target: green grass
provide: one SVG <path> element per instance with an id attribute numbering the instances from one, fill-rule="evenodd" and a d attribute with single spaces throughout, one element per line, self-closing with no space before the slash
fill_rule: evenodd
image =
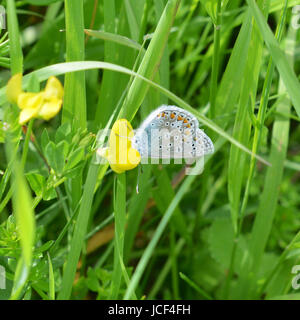
<path id="1" fill-rule="evenodd" d="M 299 292 L 292 287 L 292 268 L 299 263 L 299 190 L 300 135 L 299 32 L 291 25 L 294 18 L 292 10 L 300 1 L 242 0 L 223 1 L 181 0 L 113 0 L 47 1 L 37 0 L 30 6 L 23 1 L 6 0 L 7 28 L 0 35 L 0 263 L 6 270 L 8 288 L 0 291 L 0 299 L 205 299 L 270 299 L 299 300 Z M 117 118 L 127 118 L 136 129 L 147 114 L 162 104 L 174 104 L 193 113 L 215 143 L 215 154 L 205 157 L 205 171 L 200 175 L 184 175 L 184 165 L 146 165 L 119 175 L 113 173 L 108 165 L 97 163 L 96 148 L 107 142 L 99 129 L 110 128 Z M 34 119 L 21 129 L 18 123 L 19 106 L 8 104 L 6 96 L 6 86 L 11 75 L 23 72 L 23 89 L 37 93 L 51 75 L 58 77 L 64 85 L 64 103 L 61 113 L 49 121 Z"/>

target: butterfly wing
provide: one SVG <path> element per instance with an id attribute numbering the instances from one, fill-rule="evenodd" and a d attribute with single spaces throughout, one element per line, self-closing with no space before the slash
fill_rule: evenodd
<path id="1" fill-rule="evenodd" d="M 168 106 L 164 105 L 153 111 L 145 120 L 137 131 L 133 143 L 133 147 L 137 149 L 141 155 L 142 158 L 161 159 L 193 159 L 213 152 L 213 145 L 210 139 L 203 131 L 199 129 L 199 123 L 195 116 L 185 110 L 175 106 Z"/>

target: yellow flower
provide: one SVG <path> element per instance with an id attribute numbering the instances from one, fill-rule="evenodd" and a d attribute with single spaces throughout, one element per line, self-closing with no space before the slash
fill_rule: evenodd
<path id="1" fill-rule="evenodd" d="M 45 120 L 48 120 L 54 117 L 60 110 L 62 105 L 63 97 L 64 92 L 63 87 L 60 82 L 56 77 L 52 76 L 48 79 L 46 86 L 44 90 L 38 93 L 24 92 L 22 90 L 22 74 L 16 74 L 10 79 L 8 83 L 6 92 L 8 100 L 12 103 L 16 103 L 21 110 L 19 118 L 19 122 L 22 126 L 24 124 L 33 118 L 41 118 Z"/>
<path id="2" fill-rule="evenodd" d="M 98 149 L 98 154 L 103 157 L 107 159 L 110 165 L 112 170 L 117 173 L 122 173 L 126 171 L 131 170 L 137 167 L 141 160 L 141 157 L 138 151 L 132 147 L 131 141 L 134 136 L 133 128 L 129 122 L 125 119 L 120 119 L 115 122 L 112 128 L 109 138 L 109 146 L 106 148 L 102 148 Z"/>

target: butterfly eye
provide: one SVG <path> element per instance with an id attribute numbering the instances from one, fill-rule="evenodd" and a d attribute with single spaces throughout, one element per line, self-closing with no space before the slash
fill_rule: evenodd
<path id="1" fill-rule="evenodd" d="M 169 126 L 169 122 L 166 122 L 165 125 L 168 126 Z"/>
<path id="2" fill-rule="evenodd" d="M 173 123 L 170 125 L 173 127 L 176 125 Z"/>
<path id="3" fill-rule="evenodd" d="M 153 128 L 155 124 L 153 123 L 151 123 L 151 125 Z"/>

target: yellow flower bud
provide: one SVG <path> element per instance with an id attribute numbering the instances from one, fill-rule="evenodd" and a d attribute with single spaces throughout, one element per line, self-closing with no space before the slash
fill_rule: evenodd
<path id="1" fill-rule="evenodd" d="M 8 81 L 8 83 L 6 88 L 6 92 L 7 98 L 10 103 L 14 103 L 17 104 L 18 98 L 18 97 L 22 92 L 22 75 L 23 74 L 19 73 L 15 75 Z"/>
<path id="2" fill-rule="evenodd" d="M 41 118 L 45 120 L 48 120 L 54 117 L 60 110 L 62 106 L 62 101 L 64 92 L 63 87 L 59 80 L 56 77 L 52 76 L 48 79 L 46 86 L 44 90 L 38 93 L 33 93 L 29 92 L 27 93 L 22 91 L 22 74 L 17 74 L 10 79 L 8 83 L 6 92 L 8 100 L 12 103 L 16 103 L 21 110 L 19 119 L 19 123 L 23 125 L 27 122 L 33 118 Z"/>
<path id="3" fill-rule="evenodd" d="M 43 120 L 48 120 L 52 118 L 60 111 L 62 104 L 62 99 L 59 99 L 55 97 L 51 97 L 50 99 L 44 101 L 38 114 L 39 117 L 45 119 Z"/>
<path id="4" fill-rule="evenodd" d="M 43 93 L 26 93 L 22 92 L 24 93 L 19 94 L 17 101 L 18 107 L 23 110 L 26 109 L 36 109 L 36 113 L 37 115 L 43 101 Z"/>
<path id="5" fill-rule="evenodd" d="M 108 160 L 110 164 L 112 170 L 117 173 L 122 173 L 126 171 L 131 170 L 138 166 L 141 160 L 141 157 L 138 151 L 132 147 L 131 141 L 134 136 L 133 128 L 129 122 L 125 119 L 121 119 L 116 121 L 112 128 L 109 139 L 109 147 L 107 148 L 98 149 L 98 154 Z"/>
<path id="6" fill-rule="evenodd" d="M 61 83 L 56 77 L 52 76 L 48 79 L 45 89 L 45 98 L 48 99 L 55 96 L 56 98 L 61 99 L 63 98 L 64 91 L 63 87 Z"/>

